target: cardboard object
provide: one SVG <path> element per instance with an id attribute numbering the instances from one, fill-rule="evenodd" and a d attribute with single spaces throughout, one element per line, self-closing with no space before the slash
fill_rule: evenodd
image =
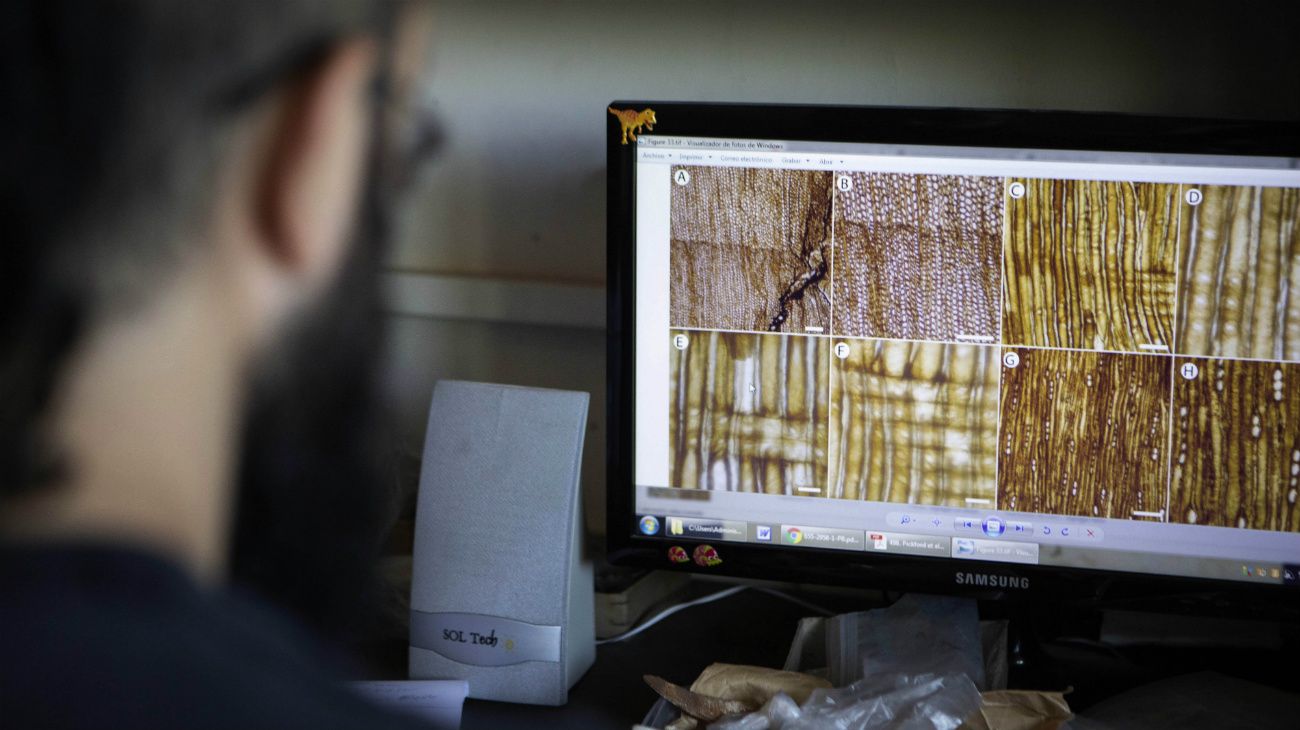
<path id="1" fill-rule="evenodd" d="M 1062 693 L 1012 690 L 982 692 L 982 704 L 979 712 L 969 718 L 960 726 L 959 730 L 1055 730 L 1073 716 Z"/>
<path id="2" fill-rule="evenodd" d="M 737 700 L 757 708 L 762 706 L 778 692 L 783 692 L 800 704 L 804 703 L 815 689 L 832 687 L 829 681 L 802 673 L 752 666 L 715 663 L 705 668 L 690 688 L 694 692 L 729 700 Z"/>

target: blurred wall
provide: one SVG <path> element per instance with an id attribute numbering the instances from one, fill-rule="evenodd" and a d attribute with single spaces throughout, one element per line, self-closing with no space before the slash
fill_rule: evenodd
<path id="1" fill-rule="evenodd" d="M 482 1 L 437 3 L 436 68 L 428 91 L 448 128 L 448 145 L 402 222 L 391 269 L 409 274 L 431 274 L 432 287 L 451 282 L 458 297 L 511 298 L 515 281 L 554 285 L 558 299 L 600 304 L 605 271 L 604 146 L 607 101 L 617 98 L 1074 109 L 1254 118 L 1300 118 L 1300 11 L 1290 2 L 922 2 L 737 2 Z M 419 455 L 433 381 L 454 378 L 587 390 L 594 395 L 583 477 L 589 525 L 603 524 L 604 451 L 604 333 L 557 305 L 553 324 L 523 324 L 506 315 L 475 318 L 454 307 L 395 306 L 388 381 L 401 417 L 404 450 Z"/>

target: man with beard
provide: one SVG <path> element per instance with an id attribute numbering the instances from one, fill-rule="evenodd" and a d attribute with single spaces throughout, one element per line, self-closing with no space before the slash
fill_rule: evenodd
<path id="1" fill-rule="evenodd" d="M 336 682 L 337 658 L 318 638 L 357 629 L 361 608 L 340 598 L 363 596 L 384 512 L 373 467 L 378 228 L 422 136 L 404 100 L 421 53 L 427 16 L 415 4 L 364 0 L 134 0 L 90 4 L 73 0 L 11 0 L 0 13 L 0 213 L 4 231 L 0 263 L 0 726 L 7 728 L 402 728 L 419 724 L 367 705 Z M 287 610 L 309 611 L 305 624 L 289 620 Z"/>

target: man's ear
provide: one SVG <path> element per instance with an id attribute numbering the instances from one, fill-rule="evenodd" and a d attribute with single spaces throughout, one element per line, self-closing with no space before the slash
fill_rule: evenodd
<path id="1" fill-rule="evenodd" d="M 257 175 L 254 220 L 263 254 L 283 273 L 313 286 L 330 277 L 338 266 L 357 217 L 359 195 L 371 136 L 370 90 L 377 56 L 374 40 L 356 39 L 339 43 L 288 86 L 277 100 L 264 146 L 265 154 Z"/>

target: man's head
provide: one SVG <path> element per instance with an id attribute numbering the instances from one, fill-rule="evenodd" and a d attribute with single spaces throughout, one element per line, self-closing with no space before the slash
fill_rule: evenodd
<path id="1" fill-rule="evenodd" d="M 345 489 L 344 480 L 363 481 L 357 429 L 370 422 L 377 238 L 381 192 L 383 138 L 392 101 L 388 32 L 405 8 L 380 0 L 124 0 L 96 3 L 55 0 L 16 0 L 7 5 L 0 31 L 0 217 L 6 229 L 0 280 L 0 538 L 124 541 L 162 550 L 204 576 L 226 573 L 236 501 L 240 539 L 269 548 L 294 543 L 292 519 L 274 514 L 297 503 L 317 527 L 344 524 L 324 508 L 362 509 L 365 483 Z M 270 562 L 257 549 L 235 546 L 238 572 L 266 575 Z"/>

